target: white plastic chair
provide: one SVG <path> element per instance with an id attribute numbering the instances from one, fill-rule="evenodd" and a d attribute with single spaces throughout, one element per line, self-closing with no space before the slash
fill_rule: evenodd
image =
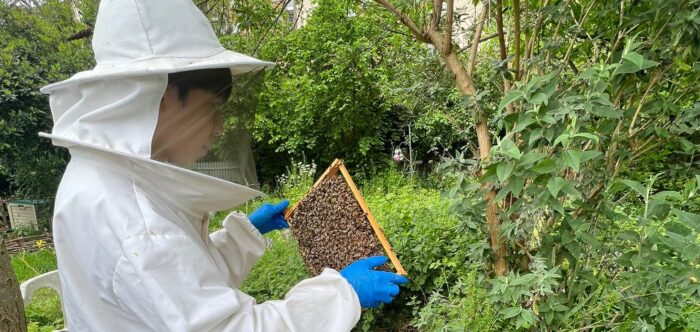
<path id="1" fill-rule="evenodd" d="M 20 288 L 25 308 L 31 303 L 35 292 L 39 289 L 44 288 L 48 288 L 52 289 L 58 293 L 62 312 L 65 318 L 65 311 L 63 305 L 61 287 L 60 279 L 57 269 L 37 276 L 26 281 L 21 284 Z M 68 332 L 67 322 L 64 321 L 64 329 L 54 331 L 57 332 Z"/>

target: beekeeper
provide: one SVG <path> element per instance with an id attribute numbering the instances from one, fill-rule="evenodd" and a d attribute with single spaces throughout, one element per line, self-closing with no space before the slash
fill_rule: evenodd
<path id="1" fill-rule="evenodd" d="M 55 124 L 51 134 L 40 134 L 69 149 L 71 157 L 56 196 L 53 228 L 67 324 L 71 331 L 349 331 L 359 320 L 361 308 L 390 302 L 406 279 L 399 275 L 373 270 L 387 260 L 383 256 L 359 260 L 339 272 L 328 268 L 321 275 L 302 281 L 290 290 L 283 300 L 260 303 L 237 289 L 267 246 L 261 234 L 288 226 L 281 214 L 288 202 L 263 206 L 249 217 L 238 212 L 226 216 L 221 230 L 209 235 L 207 213 L 232 208 L 263 194 L 253 189 L 190 171 L 186 167 L 205 155 L 222 131 L 222 111 L 229 122 L 238 127 L 251 119 L 248 107 L 256 100 L 252 90 L 263 69 L 274 65 L 222 48 L 205 16 L 188 0 L 102 0 L 92 38 L 97 67 L 41 89 L 49 95 Z"/>

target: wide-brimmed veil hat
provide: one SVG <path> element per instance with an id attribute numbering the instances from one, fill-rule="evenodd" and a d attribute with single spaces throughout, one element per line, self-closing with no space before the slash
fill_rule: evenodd
<path id="1" fill-rule="evenodd" d="M 121 76 L 135 76 L 147 74 L 166 73 L 214 68 L 230 68 L 233 74 L 243 73 L 257 69 L 274 66 L 274 63 L 262 61 L 246 55 L 224 49 L 216 36 L 211 25 L 199 9 L 189 0 L 102 0 L 100 4 L 93 36 L 92 44 L 97 65 L 91 70 L 80 72 L 66 80 L 48 85 L 40 90 L 44 93 L 49 93 L 54 90 L 86 81 Z M 113 19 L 117 14 L 119 18 Z"/>
<path id="2" fill-rule="evenodd" d="M 232 76 L 231 96 L 227 105 L 239 111 L 253 111 L 257 95 L 251 92 L 255 77 L 262 77 L 262 69 L 275 65 L 223 48 L 206 17 L 190 0 L 101 0 L 99 7 L 92 42 L 96 65 L 93 69 L 78 73 L 66 80 L 43 87 L 41 91 L 48 94 L 54 122 L 51 134 L 39 133 L 44 137 L 52 139 L 54 145 L 67 147 L 73 156 L 87 154 L 94 159 L 108 160 L 107 164 L 122 164 L 131 171 L 137 170 L 137 176 L 159 184 L 162 191 L 181 198 L 197 209 L 218 210 L 230 208 L 263 194 L 245 186 L 249 181 L 228 182 L 164 162 L 152 159 L 152 143 L 159 116 L 160 105 L 169 82 L 169 74 L 204 69 L 230 69 Z M 252 163 L 252 153 L 249 148 L 240 150 L 251 157 L 243 159 L 242 164 Z M 249 140 L 239 139 L 234 143 L 250 145 L 249 136 L 240 136 Z M 236 122 L 240 124 L 242 117 L 238 117 Z"/>

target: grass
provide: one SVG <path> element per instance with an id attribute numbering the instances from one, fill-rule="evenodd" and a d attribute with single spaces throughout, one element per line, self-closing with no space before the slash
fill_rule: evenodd
<path id="1" fill-rule="evenodd" d="M 40 332 L 51 331 L 63 328 L 63 318 L 59 296 L 55 291 L 48 289 L 40 289 L 35 293 L 31 304 L 26 307 L 26 316 L 29 324 L 28 329 L 31 332 Z M 11 263 L 19 282 L 21 283 L 38 275 L 57 269 L 56 255 L 53 249 L 43 248 L 35 252 L 15 254 L 11 259 Z"/>

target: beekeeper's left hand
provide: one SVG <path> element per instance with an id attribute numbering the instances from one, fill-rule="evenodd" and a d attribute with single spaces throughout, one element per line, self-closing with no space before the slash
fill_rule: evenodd
<path id="1" fill-rule="evenodd" d="M 284 217 L 284 210 L 288 207 L 289 203 L 288 199 L 281 202 L 276 204 L 264 203 L 261 207 L 254 211 L 248 218 L 261 234 L 264 234 L 274 230 L 284 229 L 290 227 Z"/>

